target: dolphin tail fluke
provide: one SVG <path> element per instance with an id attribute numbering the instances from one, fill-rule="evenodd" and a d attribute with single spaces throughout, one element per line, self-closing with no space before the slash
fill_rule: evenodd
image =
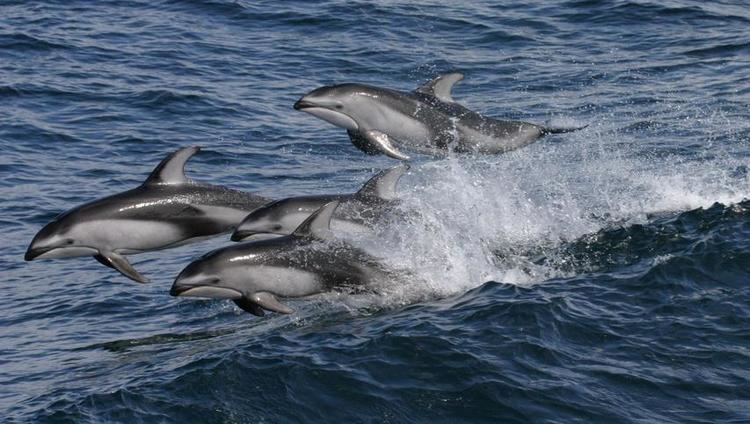
<path id="1" fill-rule="evenodd" d="M 573 132 L 581 130 L 586 128 L 589 126 L 588 124 L 583 126 L 577 127 L 542 127 L 542 135 L 555 134 L 559 134 Z"/>
<path id="2" fill-rule="evenodd" d="M 95 259 L 104 265 L 115 269 L 123 275 L 139 283 L 148 283 L 150 280 L 139 273 L 129 262 L 125 257 L 113 252 L 100 252 L 100 254 L 95 256 Z"/>

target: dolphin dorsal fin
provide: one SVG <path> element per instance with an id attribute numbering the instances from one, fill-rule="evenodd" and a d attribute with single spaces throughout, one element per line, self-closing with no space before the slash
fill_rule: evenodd
<path id="1" fill-rule="evenodd" d="M 326 239 L 331 237 L 330 221 L 335 210 L 339 206 L 339 201 L 338 200 L 327 203 L 307 218 L 293 233 L 294 236 L 301 237 L 310 237 L 320 239 Z"/>
<path id="2" fill-rule="evenodd" d="M 385 200 L 394 200 L 397 198 L 396 189 L 396 185 L 405 172 L 411 167 L 407 164 L 401 164 L 380 172 L 367 181 L 355 195 L 361 198 L 377 198 Z"/>
<path id="3" fill-rule="evenodd" d="M 184 172 L 184 168 L 187 161 L 200 150 L 200 146 L 188 146 L 180 149 L 174 152 L 161 161 L 145 181 L 144 184 L 181 184 L 189 182 Z"/>
<path id="4" fill-rule="evenodd" d="M 455 72 L 438 76 L 416 89 L 417 92 L 433 96 L 444 102 L 452 103 L 454 101 L 451 95 L 451 90 L 456 83 L 465 77 L 462 73 Z"/>

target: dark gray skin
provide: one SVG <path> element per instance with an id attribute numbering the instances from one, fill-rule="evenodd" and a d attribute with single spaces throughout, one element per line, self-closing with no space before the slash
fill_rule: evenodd
<path id="1" fill-rule="evenodd" d="M 191 263 L 179 274 L 170 291 L 173 296 L 186 296 L 231 299 L 242 309 L 258 316 L 263 316 L 265 310 L 288 314 L 294 311 L 279 301 L 276 297 L 289 298 L 304 297 L 340 288 L 356 291 L 366 290 L 369 284 L 390 278 L 390 272 L 371 256 L 361 250 L 333 237 L 330 231 L 330 220 L 339 202 L 335 201 L 324 206 L 308 218 L 291 235 L 234 245 L 216 250 Z"/>
<path id="2" fill-rule="evenodd" d="M 269 201 L 263 197 L 223 187 L 189 181 L 184 174 L 184 165 L 189 158 L 199 151 L 199 147 L 186 147 L 171 154 L 160 163 L 145 182 L 137 188 L 87 203 L 64 212 L 40 230 L 33 239 L 25 255 L 25 260 L 85 256 L 93 256 L 100 262 L 139 282 L 148 282 L 147 278 L 136 271 L 123 255 L 134 254 L 168 248 L 232 231 L 246 215 Z"/>
<path id="3" fill-rule="evenodd" d="M 341 202 L 333 218 L 336 225 L 351 231 L 363 232 L 369 229 L 376 223 L 377 219 L 387 212 L 392 211 L 397 203 L 396 186 L 400 178 L 409 168 L 405 163 L 379 173 L 366 182 L 358 192 L 349 194 L 304 196 L 282 199 L 268 204 L 254 211 L 245 218 L 232 235 L 232 241 L 240 241 L 257 234 L 275 234 L 286 235 L 291 234 L 306 218 L 326 204 L 335 201 Z"/>
<path id="4" fill-rule="evenodd" d="M 346 129 L 353 144 L 368 154 L 383 153 L 394 158 L 404 160 L 410 159 L 401 149 L 440 156 L 448 152 L 494 154 L 504 153 L 527 145 L 547 134 L 570 132 L 584 128 L 550 128 L 526 122 L 493 119 L 480 115 L 455 102 L 450 95 L 454 84 L 464 78 L 461 73 L 451 73 L 436 78 L 411 93 L 361 84 L 350 83 L 323 87 L 313 90 L 295 103 L 294 108 L 310 113 L 324 120 Z"/>

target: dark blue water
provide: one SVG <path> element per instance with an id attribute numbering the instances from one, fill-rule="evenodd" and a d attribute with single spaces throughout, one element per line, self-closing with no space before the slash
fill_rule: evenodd
<path id="1" fill-rule="evenodd" d="M 0 2 L 0 212 L 2 293 L 0 308 L 0 414 L 5 422 L 592 422 L 747 422 L 750 418 L 750 54 L 750 6 L 745 2 L 578 1 L 530 2 L 417 2 L 79 1 Z M 549 137 L 517 152 L 495 157 L 419 159 L 398 188 L 406 206 L 421 211 L 405 221 L 393 220 L 378 230 L 377 240 L 356 240 L 390 265 L 412 269 L 414 274 L 368 295 L 329 294 L 291 302 L 297 313 L 256 318 L 223 301 L 171 298 L 167 292 L 176 273 L 199 254 L 228 243 L 228 237 L 130 258 L 154 283 L 139 286 L 88 258 L 23 263 L 24 249 L 41 226 L 66 208 L 138 185 L 165 154 L 183 145 L 200 144 L 205 149 L 188 164 L 190 177 L 274 197 L 353 191 L 375 171 L 393 164 L 388 158 L 364 156 L 349 143 L 344 131 L 290 108 L 299 95 L 327 83 L 356 81 L 406 90 L 450 69 L 466 73 L 453 98 L 489 116 L 590 125 L 585 131 Z"/>

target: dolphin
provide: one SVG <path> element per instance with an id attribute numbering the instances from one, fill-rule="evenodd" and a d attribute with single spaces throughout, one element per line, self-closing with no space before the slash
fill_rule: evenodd
<path id="1" fill-rule="evenodd" d="M 499 120 L 486 117 L 470 110 L 454 101 L 451 95 L 453 85 L 464 78 L 462 73 L 450 73 L 439 76 L 411 92 L 406 92 L 361 84 L 349 83 L 317 88 L 300 98 L 294 105 L 295 109 L 304 111 L 335 125 L 346 129 L 353 144 L 368 154 L 385 154 L 395 159 L 408 160 L 409 156 L 400 149 L 438 156 L 444 155 L 448 151 L 489 154 L 499 154 L 520 148 L 533 142 L 544 135 L 571 132 L 586 127 L 566 128 L 552 128 L 520 121 Z"/>
<path id="2" fill-rule="evenodd" d="M 275 201 L 260 208 L 248 215 L 236 229 L 230 238 L 234 241 L 240 241 L 257 234 L 272 234 L 289 235 L 306 219 L 313 213 L 329 202 L 336 200 L 341 203 L 333 217 L 334 224 L 352 231 L 361 232 L 366 231 L 378 217 L 397 203 L 396 186 L 400 178 L 410 167 L 406 164 L 400 164 L 377 174 L 365 183 L 358 192 L 349 194 L 337 194 L 291 197 Z"/>
<path id="3" fill-rule="evenodd" d="M 201 149 L 196 146 L 179 149 L 165 158 L 139 187 L 78 206 L 61 214 L 41 229 L 33 239 L 25 255 L 25 260 L 86 256 L 92 256 L 105 265 L 113 268 L 128 278 L 143 283 L 149 280 L 136 270 L 123 255 L 133 254 L 167 248 L 230 231 L 249 213 L 266 203 L 269 199 L 220 186 L 204 184 L 191 181 L 184 174 L 185 162 Z"/>
<path id="4" fill-rule="evenodd" d="M 293 313 L 292 309 L 279 301 L 277 297 L 288 298 L 305 297 L 341 287 L 360 289 L 376 281 L 385 281 L 391 274 L 375 258 L 339 239 L 334 238 L 330 229 L 330 222 L 339 201 L 332 201 L 311 215 L 290 235 L 232 245 L 210 252 L 187 266 L 177 277 L 170 291 L 171 296 L 186 296 L 231 299 L 242 309 L 257 316 L 263 316 L 265 310 L 286 314 Z"/>

